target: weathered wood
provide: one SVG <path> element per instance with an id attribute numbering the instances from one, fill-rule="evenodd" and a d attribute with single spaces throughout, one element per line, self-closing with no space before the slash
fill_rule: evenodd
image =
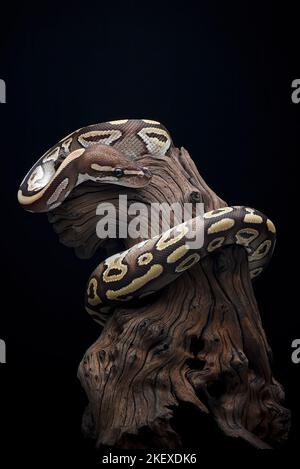
<path id="1" fill-rule="evenodd" d="M 281 385 L 273 378 L 270 366 L 271 351 L 265 336 L 249 276 L 246 254 L 243 248 L 235 246 L 224 248 L 207 257 L 162 291 L 143 303 L 118 308 L 105 326 L 99 338 L 87 351 L 79 366 L 78 375 L 89 401 L 83 420 L 83 429 L 87 436 L 95 439 L 97 447 L 104 445 L 128 448 L 180 448 L 182 444 L 180 433 L 172 425 L 172 417 L 185 402 L 213 418 L 225 435 L 243 439 L 256 448 L 268 448 L 286 438 L 289 426 L 289 412 L 281 405 L 284 395 Z M 150 168 L 154 175 L 150 186 L 140 191 L 129 191 L 130 201 L 157 202 L 171 202 L 204 201 L 206 211 L 226 205 L 204 182 L 186 150 L 175 150 L 168 161 L 145 157 L 142 164 Z M 125 189 L 100 188 L 92 183 L 75 190 L 71 198 L 50 217 L 63 242 L 76 248 L 81 257 L 90 257 L 102 242 L 95 236 L 96 206 L 102 199 L 117 202 L 117 196 Z M 125 247 L 132 245 L 132 241 L 126 240 Z"/>

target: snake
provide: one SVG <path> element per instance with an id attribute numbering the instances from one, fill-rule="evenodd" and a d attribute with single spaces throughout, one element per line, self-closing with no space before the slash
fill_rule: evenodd
<path id="1" fill-rule="evenodd" d="M 128 249 L 108 257 L 97 266 L 88 279 L 85 295 L 85 308 L 94 320 L 103 326 L 115 307 L 131 300 L 138 300 L 153 294 L 172 282 L 207 256 L 226 246 L 238 245 L 243 247 L 247 254 L 250 278 L 254 279 L 260 275 L 268 264 L 274 250 L 276 239 L 276 230 L 272 221 L 265 215 L 254 208 L 243 206 L 226 206 L 203 213 L 200 224 L 197 216 L 178 224 L 158 235 L 135 244 Z M 151 184 L 152 175 L 149 169 L 140 165 L 138 159 L 146 154 L 162 159 L 169 158 L 174 145 L 169 132 L 160 122 L 147 119 L 123 119 L 83 127 L 68 135 L 42 155 L 29 171 L 21 183 L 18 193 L 18 201 L 25 210 L 32 212 L 49 212 L 62 204 L 75 187 L 86 181 L 92 181 L 98 184 L 110 184 L 133 188 L 137 190 Z M 200 227 L 203 231 L 203 243 L 195 248 L 189 241 Z"/>

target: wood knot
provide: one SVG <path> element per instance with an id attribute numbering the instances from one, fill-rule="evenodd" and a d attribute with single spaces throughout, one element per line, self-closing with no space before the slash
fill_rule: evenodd
<path id="1" fill-rule="evenodd" d="M 169 349 L 169 345 L 167 343 L 163 343 L 159 345 L 153 353 L 153 355 L 158 355 L 162 354 L 162 353 L 167 351 Z"/>
<path id="2" fill-rule="evenodd" d="M 201 202 L 202 199 L 201 194 L 199 191 L 192 191 L 190 194 L 190 202 L 194 203 L 198 202 Z"/>
<path id="3" fill-rule="evenodd" d="M 230 364 L 233 369 L 237 371 L 248 368 L 248 360 L 244 353 L 240 350 L 238 351 L 233 352 L 232 357 Z"/>
<path id="4" fill-rule="evenodd" d="M 139 325 L 139 328 L 142 329 L 146 328 L 148 326 L 149 322 L 149 321 L 148 319 L 144 319 Z"/>

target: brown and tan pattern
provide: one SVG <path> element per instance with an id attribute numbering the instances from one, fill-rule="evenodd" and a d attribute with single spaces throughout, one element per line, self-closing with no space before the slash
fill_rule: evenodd
<path id="1" fill-rule="evenodd" d="M 202 223 L 197 224 L 196 218 L 180 224 L 145 242 L 137 243 L 126 251 L 113 255 L 100 264 L 92 274 L 86 292 L 86 309 L 92 317 L 102 324 L 107 320 L 107 306 L 114 306 L 115 302 L 141 298 L 164 287 L 204 257 L 217 249 L 225 246 L 237 244 L 245 247 L 248 255 L 250 274 L 253 278 L 259 275 L 267 264 L 272 254 L 275 242 L 275 227 L 271 221 L 253 208 L 234 206 L 210 211 L 204 214 Z M 144 187 L 151 181 L 151 174 L 148 168 L 141 167 L 134 161 L 137 157 L 149 154 L 159 158 L 166 157 L 173 142 L 168 132 L 159 122 L 146 120 L 119 120 L 82 128 L 65 138 L 56 146 L 43 155 L 29 172 L 22 183 L 18 195 L 20 203 L 27 209 L 33 211 L 50 211 L 62 204 L 75 187 L 86 181 L 101 183 L 108 183 L 136 189 Z M 192 232 L 196 234 L 198 228 L 204 231 L 204 243 L 200 248 L 191 248 L 188 241 Z M 127 157 L 130 150 L 131 158 Z M 57 165 L 59 157 L 61 162 Z"/>
<path id="2" fill-rule="evenodd" d="M 98 340 L 86 352 L 79 367 L 78 376 L 90 401 L 82 422 L 86 436 L 93 438 L 97 447 L 104 445 L 126 448 L 155 448 L 164 449 L 185 448 L 205 449 L 205 434 L 219 442 L 219 436 L 210 432 L 212 420 L 233 443 L 240 438 L 256 448 L 268 448 L 285 440 L 289 429 L 290 414 L 282 405 L 284 391 L 274 377 L 270 366 L 271 352 L 263 329 L 250 278 L 254 278 L 262 272 L 274 246 L 275 229 L 273 223 L 256 210 L 242 207 L 228 207 L 204 181 L 188 152 L 171 144 L 165 156 L 143 154 L 145 147 L 137 133 L 144 127 L 159 127 L 158 122 L 122 120 L 81 129 L 77 134 L 95 130 L 120 129 L 127 124 L 127 138 L 117 140 L 110 146 L 97 143 L 85 148 L 78 147 L 73 134 L 62 140 L 69 151 L 97 149 L 98 158 L 93 169 L 112 171 L 110 149 L 118 150 L 129 162 L 151 170 L 151 182 L 137 190 L 134 185 L 109 185 L 90 179 L 84 171 L 71 193 L 60 193 L 66 183 L 60 185 L 70 174 L 55 182 L 55 190 L 40 197 L 51 197 L 58 186 L 55 196 L 66 197 L 57 207 L 45 207 L 50 222 L 64 245 L 74 248 L 78 258 L 91 258 L 95 253 L 108 263 L 113 253 L 120 260 L 121 270 L 110 270 L 109 276 L 125 274 L 124 279 L 112 281 L 106 302 L 105 308 L 99 295 L 99 277 L 91 277 L 88 287 L 86 308 L 96 322 L 107 320 Z M 147 241 L 127 239 L 120 245 L 114 240 L 103 240 L 97 237 L 95 227 L 99 219 L 96 209 L 101 201 L 113 203 L 118 212 L 118 195 L 127 194 L 129 202 L 167 203 L 203 202 L 205 207 L 204 225 L 207 230 L 214 223 L 218 223 L 204 241 L 204 251 L 195 252 L 179 238 L 165 246 L 172 239 L 165 232 L 161 238 L 163 250 L 156 249 L 160 236 L 154 239 L 151 232 Z M 59 168 L 66 156 L 61 149 L 44 155 L 50 166 L 48 182 L 43 181 L 40 169 L 31 180 L 31 185 L 42 191 Z M 139 244 L 139 255 L 135 258 L 140 270 L 138 276 L 126 262 L 126 256 L 134 244 Z M 171 282 L 161 293 L 157 291 L 157 281 Z M 37 211 L 43 207 L 26 204 L 25 208 Z M 185 416 L 178 427 L 173 424 L 179 415 Z M 136 292 L 139 299 L 133 303 L 126 303 Z M 234 220 L 234 226 L 223 231 L 230 224 L 224 218 Z M 23 195 L 31 196 L 25 185 Z M 130 275 L 131 281 L 123 285 L 124 280 Z M 31 169 L 25 181 L 34 173 Z M 174 238 L 181 233 L 177 228 Z"/>
<path id="3" fill-rule="evenodd" d="M 198 228 L 196 217 L 169 230 L 157 238 L 151 239 L 146 243 L 142 242 L 119 254 L 114 255 L 103 262 L 96 268 L 91 277 L 97 280 L 97 295 L 102 301 L 93 308 L 89 307 L 89 313 L 93 311 L 93 318 L 97 317 L 98 322 L 104 324 L 108 314 L 101 315 L 101 308 L 109 305 L 113 306 L 115 301 L 126 300 L 130 294 L 130 299 L 143 297 L 151 291 L 157 291 L 173 281 L 186 270 L 218 248 L 230 245 L 240 245 L 246 249 L 248 257 L 250 274 L 253 278 L 258 276 L 269 262 L 275 243 L 275 233 L 269 227 L 268 218 L 257 210 L 237 206 L 233 207 L 226 207 L 228 210 L 206 212 L 204 219 L 204 224 L 199 224 Z M 196 249 L 190 246 L 188 241 L 197 229 L 204 229 L 204 245 Z M 89 300 L 89 289 L 87 289 L 86 304 L 91 304 Z M 251 220 L 244 220 L 251 209 Z M 258 220 L 256 225 L 252 219 Z"/>

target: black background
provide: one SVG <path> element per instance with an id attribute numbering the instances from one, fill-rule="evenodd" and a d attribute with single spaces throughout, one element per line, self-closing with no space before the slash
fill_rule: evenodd
<path id="1" fill-rule="evenodd" d="M 293 426 L 285 451 L 295 448 L 299 440 L 300 426 L 299 382 L 300 366 L 291 362 L 291 341 L 300 337 L 298 297 L 298 261 L 299 237 L 296 222 L 299 213 L 297 159 L 299 155 L 299 124 L 300 106 L 291 102 L 291 82 L 300 76 L 299 50 L 299 17 L 292 3 L 280 7 L 268 2 L 192 2 L 172 3 L 106 2 L 72 4 L 54 3 L 12 5 L 1 16 L 1 46 L 0 77 L 7 83 L 7 104 L 0 104 L 1 194 L 1 231 L 2 303 L 0 319 L 0 337 L 7 342 L 7 365 L 0 365 L 1 391 L 1 425 L 8 441 L 15 443 L 16 450 L 10 457 L 16 458 L 20 443 L 25 448 L 21 454 L 33 460 L 38 448 L 48 456 L 73 458 L 88 457 L 90 450 L 80 434 L 81 417 L 86 401 L 76 377 L 78 364 L 89 345 L 97 338 L 99 331 L 83 310 L 83 293 L 85 282 L 98 260 L 80 261 L 72 251 L 61 245 L 44 215 L 28 214 L 18 207 L 16 193 L 21 179 L 41 154 L 61 138 L 81 126 L 120 118 L 145 118 L 159 120 L 169 129 L 177 146 L 186 146 L 207 182 L 227 203 L 253 206 L 265 213 L 275 222 L 278 230 L 278 244 L 268 271 L 255 283 L 255 291 L 267 335 L 274 354 L 273 373 L 286 389 L 286 406 L 292 409 Z M 207 449 L 210 441 L 200 433 L 195 436 L 201 450 Z M 218 441 L 224 449 L 235 447 L 220 437 Z"/>

